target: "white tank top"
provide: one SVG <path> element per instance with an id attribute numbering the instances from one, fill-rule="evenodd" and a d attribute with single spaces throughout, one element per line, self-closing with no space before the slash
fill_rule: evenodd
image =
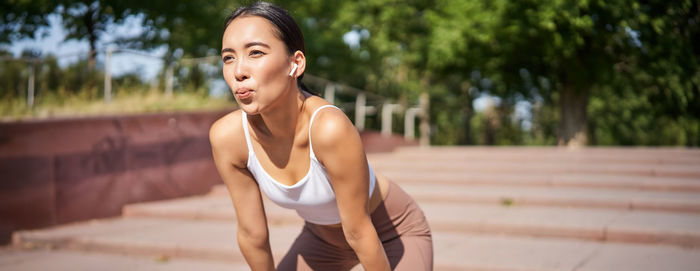
<path id="1" fill-rule="evenodd" d="M 333 105 L 324 105 L 314 111 L 309 122 L 309 147 L 310 163 L 308 172 L 303 178 L 293 185 L 290 186 L 280 183 L 271 177 L 263 168 L 257 158 L 251 144 L 246 113 L 242 110 L 242 122 L 248 149 L 248 154 L 247 167 L 257 182 L 260 188 L 267 196 L 271 200 L 277 204 L 285 208 L 294 209 L 304 220 L 316 224 L 324 225 L 337 224 L 341 222 L 333 189 L 325 167 L 318 161 L 314 153 L 311 142 L 311 126 L 315 116 L 322 108 L 332 107 L 341 110 Z M 372 195 L 376 181 L 374 173 L 369 163 L 369 195 Z"/>

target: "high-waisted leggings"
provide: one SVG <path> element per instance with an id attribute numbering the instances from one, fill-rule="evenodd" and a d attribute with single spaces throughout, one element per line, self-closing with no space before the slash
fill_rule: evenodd
<path id="1" fill-rule="evenodd" d="M 433 260 L 433 249 L 431 232 L 424 214 L 415 201 L 397 185 L 390 181 L 385 200 L 371 213 L 371 218 L 387 256 L 392 270 L 432 270 Z M 341 227 L 333 228 L 326 227 L 306 222 L 301 232 L 286 255 L 282 258 L 276 270 L 349 270 L 359 263 L 357 256 L 346 240 Z"/>

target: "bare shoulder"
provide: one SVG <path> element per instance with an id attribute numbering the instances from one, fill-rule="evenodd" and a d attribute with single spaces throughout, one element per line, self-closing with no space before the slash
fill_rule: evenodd
<path id="1" fill-rule="evenodd" d="M 313 142 L 314 149 L 318 149 L 320 150 L 329 147 L 337 146 L 337 144 L 348 143 L 348 140 L 354 139 L 355 137 L 359 138 L 359 134 L 352 123 L 348 118 L 345 113 L 337 108 L 325 108 L 318 111 L 315 116 L 311 128 L 311 135 Z M 324 102 L 326 103 L 316 103 L 311 106 L 315 110 L 320 107 L 330 103 Z"/>
<path id="2" fill-rule="evenodd" d="M 209 131 L 209 135 L 210 141 L 213 147 L 216 147 L 230 143 L 235 137 L 240 136 L 239 129 L 235 129 L 240 127 L 242 122 L 241 119 L 241 110 L 236 110 L 225 115 L 215 121 L 211 126 Z"/>
<path id="3" fill-rule="evenodd" d="M 242 114 L 240 109 L 222 116 L 211 125 L 209 132 L 209 138 L 211 146 L 215 156 L 225 158 L 236 165 L 240 165 L 247 157 L 247 146 L 244 131 L 242 125 Z M 245 161 L 241 164 L 245 166 Z"/>

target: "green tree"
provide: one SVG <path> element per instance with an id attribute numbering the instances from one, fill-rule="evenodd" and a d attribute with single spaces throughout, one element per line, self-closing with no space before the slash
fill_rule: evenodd
<path id="1" fill-rule="evenodd" d="M 67 33 L 66 39 L 87 40 L 89 45 L 88 64 L 88 69 L 93 71 L 95 64 L 98 49 L 97 44 L 100 39 L 105 33 L 109 24 L 120 24 L 129 16 L 136 13 L 126 5 L 127 1 L 114 1 L 92 0 L 74 1 L 76 0 L 57 0 L 53 2 L 56 7 L 56 11 L 61 15 L 63 27 L 66 29 Z"/>
<path id="2" fill-rule="evenodd" d="M 8 11 L 2 18 L 2 38 L 0 42 L 10 42 L 26 37 L 33 38 L 36 31 L 49 25 L 46 16 L 52 13 L 60 15 L 63 26 L 67 32 L 66 39 L 87 40 L 90 46 L 89 61 L 90 70 L 94 67 L 99 41 L 103 35 L 108 34 L 118 45 L 136 49 L 149 49 L 162 45 L 168 45 L 168 57 L 178 56 L 201 56 L 215 53 L 220 45 L 220 40 L 225 16 L 233 10 L 236 1 L 180 1 L 176 2 L 159 0 L 153 1 L 76 0 L 30 1 L 9 0 L 3 3 L 3 9 Z M 138 36 L 115 36 L 115 33 L 105 33 L 110 26 L 122 24 L 129 16 L 143 16 L 142 24 L 143 30 Z"/>
<path id="3" fill-rule="evenodd" d="M 139 38 L 130 40 L 136 48 L 149 48 L 154 46 L 167 45 L 168 49 L 167 60 L 183 57 L 201 57 L 207 55 L 219 54 L 221 47 L 221 38 L 224 28 L 224 23 L 227 16 L 239 5 L 238 1 L 213 0 L 209 1 L 180 1 L 176 2 L 161 0 L 153 1 L 140 1 L 131 5 L 139 7 L 138 11 L 145 17 L 143 23 L 146 29 Z"/>
<path id="4" fill-rule="evenodd" d="M 121 24 L 127 17 L 141 13 L 140 9 L 134 7 L 135 1 L 80 0 L 54 0 L 30 1 L 8 0 L 2 4 L 9 7 L 4 15 L 1 28 L 3 36 L 0 42 L 6 43 L 15 41 L 22 38 L 35 38 L 37 31 L 46 34 L 49 14 L 58 14 L 61 18 L 61 22 L 67 33 L 65 39 L 87 40 L 90 48 L 88 56 L 88 69 L 92 70 L 95 65 L 95 60 L 98 49 L 98 42 L 112 24 Z M 125 37 L 114 37 L 118 40 Z"/>
<path id="5" fill-rule="evenodd" d="M 452 104 L 454 106 L 439 106 L 439 112 L 432 112 L 433 115 L 444 115 L 442 119 L 454 119 L 438 124 L 440 134 L 456 129 L 460 139 L 456 142 L 461 144 L 490 143 L 495 143 L 495 140 L 486 140 L 484 130 L 490 127 L 483 114 L 476 114 L 472 106 L 473 100 L 481 93 L 490 91 L 493 86 L 490 80 L 482 76 L 483 64 L 492 56 L 491 45 L 495 39 L 494 31 L 498 16 L 506 2 L 502 1 L 468 1 L 440 0 L 435 3 L 433 7 L 425 12 L 429 31 L 426 58 L 427 68 L 431 70 L 437 82 L 448 83 L 444 94 L 433 95 L 431 102 L 435 104 L 446 105 Z M 482 122 L 472 119 L 476 116 Z M 444 139 L 437 143 L 447 143 Z M 459 102 L 449 102 L 455 99 Z"/>
<path id="6" fill-rule="evenodd" d="M 0 98 L 5 99 L 9 99 L 22 96 L 22 93 L 26 93 L 27 67 L 27 62 L 13 59 L 10 53 L 0 49 L 0 56 L 4 58 L 0 63 Z"/>
<path id="7" fill-rule="evenodd" d="M 288 10 L 298 23 L 304 35 L 307 59 L 307 73 L 334 81 L 341 82 L 356 87 L 363 87 L 367 73 L 366 68 L 368 59 L 362 56 L 362 50 L 350 48 L 343 40 L 343 35 L 353 30 L 360 31 L 359 27 L 342 23 L 337 19 L 347 12 L 343 7 L 344 3 L 336 1 L 296 0 L 294 1 L 275 1 L 279 5 Z M 320 88 L 317 92 L 323 92 Z"/>
<path id="8" fill-rule="evenodd" d="M 39 31 L 49 25 L 48 19 L 45 15 L 51 13 L 55 7 L 51 0 L 3 0 L 0 4 L 0 44 L 7 43 L 26 37 L 33 38 L 38 34 L 39 36 L 49 34 L 45 31 Z"/>
<path id="9" fill-rule="evenodd" d="M 587 140 L 588 103 L 591 92 L 611 82 L 612 66 L 631 49 L 628 41 L 631 37 L 625 29 L 625 20 L 633 15 L 629 1 L 520 1 L 507 3 L 495 30 L 494 57 L 485 62 L 487 72 L 495 74 L 503 93 L 507 95 L 515 91 L 528 96 L 541 95 L 547 103 L 556 103 L 559 109 L 558 140 L 559 145 L 585 145 Z M 524 82 L 525 78 L 537 78 L 548 82 L 551 88 L 537 87 L 526 88 Z"/>
<path id="10" fill-rule="evenodd" d="M 614 82 L 595 93 L 592 98 L 591 113 L 592 138 L 596 144 L 613 145 L 679 145 L 696 146 L 700 145 L 700 73 L 698 68 L 700 51 L 700 33 L 698 27 L 700 20 L 697 2 L 685 1 L 670 2 L 650 1 L 632 6 L 639 15 L 628 20 L 628 28 L 635 38 L 631 41 L 633 48 L 624 60 L 614 65 L 615 73 Z"/>
<path id="11" fill-rule="evenodd" d="M 476 71 L 493 84 L 488 92 L 501 96 L 506 103 L 519 96 L 539 104 L 536 116 L 546 126 L 551 118 L 541 115 L 552 105 L 559 109 L 554 116 L 558 121 L 556 132 L 559 144 L 585 144 L 590 133 L 587 128 L 588 123 L 595 122 L 597 133 L 616 125 L 628 125 L 622 120 L 601 126 L 600 121 L 589 119 L 589 108 L 593 107 L 599 114 L 602 106 L 589 104 L 591 97 L 627 97 L 630 86 L 642 99 L 651 99 L 653 110 L 639 113 L 651 123 L 670 119 L 687 124 L 687 138 L 692 138 L 698 128 L 687 119 L 697 119 L 698 75 L 698 3 L 691 1 L 666 2 L 662 1 L 494 1 L 486 2 L 441 0 L 429 17 L 432 24 L 431 56 L 428 61 L 437 69 L 463 72 Z M 604 105 L 610 107 L 645 108 L 636 103 L 613 104 L 611 100 L 606 100 Z M 553 131 L 541 125 L 535 125 L 544 131 Z M 473 86 L 479 87 L 478 82 L 472 82 Z M 540 138 L 545 139 L 548 135 L 542 134 Z"/>

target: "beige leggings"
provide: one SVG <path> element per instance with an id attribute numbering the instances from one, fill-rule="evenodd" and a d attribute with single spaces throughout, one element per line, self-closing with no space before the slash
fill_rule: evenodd
<path id="1" fill-rule="evenodd" d="M 433 248 L 430 228 L 422 211 L 414 200 L 397 185 L 390 181 L 389 189 L 383 203 L 379 205 L 371 215 L 372 221 L 382 243 L 391 266 L 392 270 L 432 270 L 433 260 Z M 359 263 L 357 256 L 345 239 L 342 228 L 329 228 L 307 222 L 291 247 L 279 264 L 277 270 L 349 270 Z"/>

